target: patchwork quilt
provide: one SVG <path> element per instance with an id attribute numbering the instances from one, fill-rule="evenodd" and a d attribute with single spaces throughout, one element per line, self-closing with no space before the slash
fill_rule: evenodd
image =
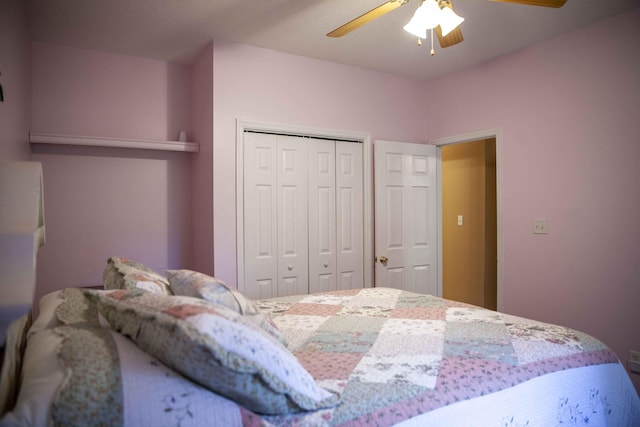
<path id="1" fill-rule="evenodd" d="M 322 387 L 341 393 L 342 404 L 337 407 L 292 418 L 272 417 L 267 419 L 274 424 L 307 423 L 313 425 L 373 425 L 388 426 L 446 405 L 503 390 L 538 376 L 577 367 L 618 362 L 616 355 L 602 343 L 583 333 L 562 327 L 534 321 L 428 295 L 422 295 L 389 288 L 369 288 L 258 301 L 256 305 L 270 314 L 287 339 L 289 348 Z"/>
<path id="2" fill-rule="evenodd" d="M 62 290 L 55 306 L 40 308 L 51 317 L 39 332 L 32 332 L 25 362 L 27 376 L 22 385 L 26 403 L 0 421 L 0 427 L 22 425 L 21 418 L 32 425 L 217 426 L 388 426 L 405 423 L 416 426 L 485 425 L 515 426 L 552 425 L 640 425 L 640 402 L 623 367 L 609 348 L 589 335 L 563 327 L 538 322 L 432 296 L 385 288 L 371 288 L 320 293 L 255 301 L 255 305 L 270 316 L 285 337 L 287 347 L 321 387 L 340 395 L 340 404 L 325 409 L 285 415 L 260 415 L 187 379 L 135 345 L 133 341 L 111 329 L 99 316 L 96 306 L 77 289 Z M 479 413 L 488 408 L 513 409 L 518 416 L 500 413 L 489 420 Z M 428 417 L 448 413 L 439 423 Z M 548 397 L 544 414 L 541 400 Z M 468 418 L 450 419 L 451 413 Z M 471 403 L 462 410 L 449 410 Z M 32 408 L 45 408 L 34 413 Z"/>

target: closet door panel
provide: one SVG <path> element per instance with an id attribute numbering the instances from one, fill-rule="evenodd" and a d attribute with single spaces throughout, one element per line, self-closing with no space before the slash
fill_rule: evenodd
<path id="1" fill-rule="evenodd" d="M 251 298 L 268 298 L 277 296 L 277 283 L 278 279 L 277 266 L 278 251 L 277 230 L 277 172 L 276 168 L 277 160 L 277 139 L 275 135 L 252 133 L 244 133 L 244 166 L 245 170 L 244 189 L 244 241 L 245 287 L 247 295 Z"/>
<path id="2" fill-rule="evenodd" d="M 364 236 L 363 209 L 362 144 L 340 141 L 336 141 L 336 189 L 337 193 L 336 204 L 337 276 L 337 289 L 350 289 L 363 286 L 364 250 L 363 246 Z"/>
<path id="3" fill-rule="evenodd" d="M 284 296 L 296 294 L 305 294 L 309 292 L 308 277 L 308 213 L 307 206 L 308 202 L 307 183 L 307 145 L 304 138 L 299 137 L 278 135 L 277 140 L 277 211 L 278 285 L 277 292 L 278 296 Z"/>
<path id="4" fill-rule="evenodd" d="M 336 221 L 335 166 L 335 142 L 330 140 L 310 139 L 308 145 L 309 151 L 308 155 L 309 223 L 309 292 L 336 290 Z"/>

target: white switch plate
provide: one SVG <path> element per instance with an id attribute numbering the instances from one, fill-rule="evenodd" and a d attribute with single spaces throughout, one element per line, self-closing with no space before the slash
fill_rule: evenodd
<path id="1" fill-rule="evenodd" d="M 536 234 L 548 234 L 548 222 L 547 218 L 534 218 L 533 221 L 533 233 Z"/>
<path id="2" fill-rule="evenodd" d="M 459 226 L 463 225 L 463 215 L 458 215 L 457 219 L 457 223 Z"/>

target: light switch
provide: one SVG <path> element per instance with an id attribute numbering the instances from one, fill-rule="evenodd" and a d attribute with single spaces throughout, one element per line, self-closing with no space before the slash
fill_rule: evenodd
<path id="1" fill-rule="evenodd" d="M 533 221 L 533 234 L 548 234 L 548 222 L 547 218 L 534 218 Z"/>
<path id="2" fill-rule="evenodd" d="M 463 224 L 463 215 L 458 215 L 457 220 L 457 224 L 460 226 L 464 225 Z"/>

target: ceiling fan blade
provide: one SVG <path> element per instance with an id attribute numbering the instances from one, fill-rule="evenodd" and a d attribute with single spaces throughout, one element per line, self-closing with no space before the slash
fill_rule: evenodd
<path id="1" fill-rule="evenodd" d="M 511 3 L 528 5 L 537 6 L 558 8 L 562 7 L 566 2 L 568 0 L 491 0 L 491 1 Z"/>
<path id="2" fill-rule="evenodd" d="M 443 36 L 440 26 L 437 26 L 435 29 L 438 39 L 440 46 L 444 48 L 452 46 L 462 42 L 464 39 L 461 31 L 460 26 L 457 27 L 445 36 Z"/>
<path id="3" fill-rule="evenodd" d="M 408 2 L 408 0 L 390 0 L 385 3 L 369 11 L 332 31 L 327 34 L 328 37 L 340 37 L 379 17 L 387 13 L 392 11 Z"/>

